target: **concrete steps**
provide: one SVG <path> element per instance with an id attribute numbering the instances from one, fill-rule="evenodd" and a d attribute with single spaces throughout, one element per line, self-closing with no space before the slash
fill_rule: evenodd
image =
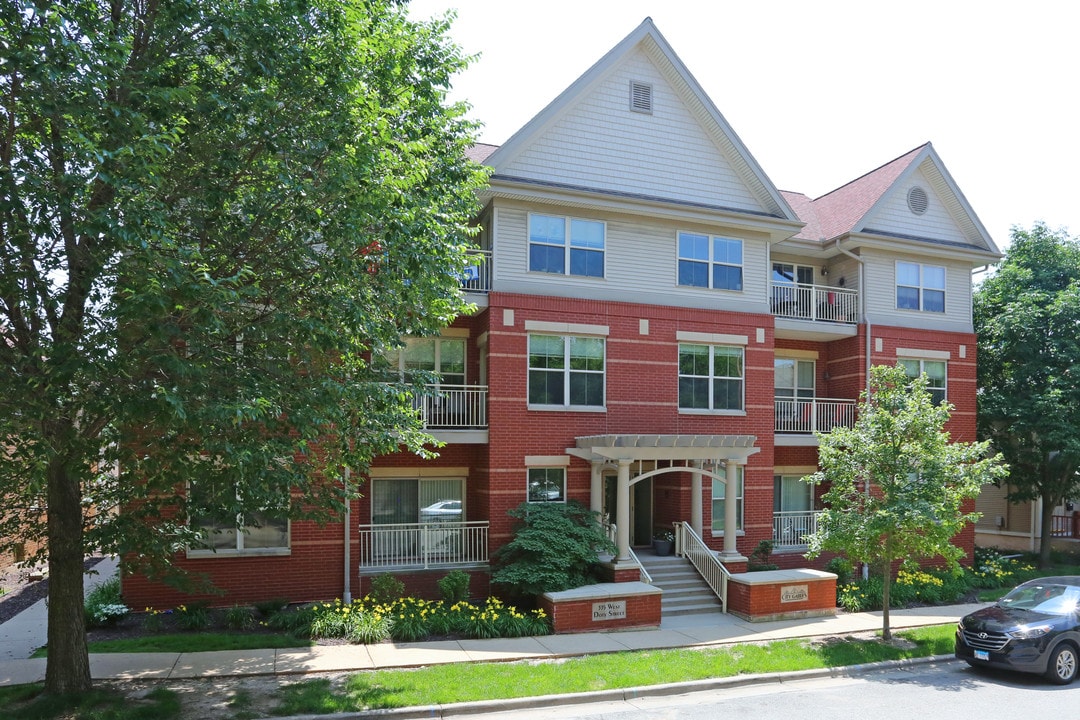
<path id="1" fill-rule="evenodd" d="M 719 599 L 687 559 L 673 556 L 658 556 L 644 549 L 636 552 L 641 563 L 652 578 L 652 584 L 664 591 L 661 600 L 661 616 L 673 616 L 721 612 L 722 607 Z"/>

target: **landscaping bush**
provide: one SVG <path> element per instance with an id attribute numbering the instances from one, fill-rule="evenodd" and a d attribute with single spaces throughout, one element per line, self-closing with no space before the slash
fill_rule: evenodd
<path id="1" fill-rule="evenodd" d="M 210 626 L 211 620 L 209 605 L 206 601 L 198 601 L 187 605 L 181 605 L 177 607 L 176 618 L 177 625 L 183 630 L 190 631 L 202 631 L 206 629 Z"/>
<path id="2" fill-rule="evenodd" d="M 617 550 L 599 523 L 599 515 L 575 500 L 564 503 L 523 503 L 508 513 L 519 520 L 513 538 L 496 553 L 492 581 L 522 595 L 533 595 L 576 588 L 596 581 L 596 570 L 599 552 L 612 554 Z"/>
<path id="3" fill-rule="evenodd" d="M 471 579 L 468 573 L 460 570 L 454 570 L 449 573 L 438 581 L 439 590 L 443 600 L 450 604 L 469 599 L 469 587 Z"/>
<path id="4" fill-rule="evenodd" d="M 119 578 L 113 578 L 100 584 L 89 592 L 84 603 L 85 619 L 87 628 L 96 628 L 112 625 L 124 618 L 130 613 L 130 609 L 122 602 Z"/>
<path id="5" fill-rule="evenodd" d="M 268 619 L 281 612 L 287 608 L 290 601 L 286 598 L 279 597 L 257 602 L 253 604 L 255 610 L 261 618 Z"/>
<path id="6" fill-rule="evenodd" d="M 236 631 L 248 630 L 255 626 L 255 620 L 251 608 L 243 606 L 235 605 L 225 611 L 225 624 L 228 629 Z"/>
<path id="7" fill-rule="evenodd" d="M 770 558 L 774 548 L 774 544 L 772 540 L 768 539 L 762 539 L 751 553 L 748 562 L 747 570 L 752 572 L 755 571 L 762 571 L 777 570 L 779 566 L 771 562 Z"/>
<path id="8" fill-rule="evenodd" d="M 842 556 L 836 556 L 829 560 L 824 567 L 826 571 L 837 575 L 837 589 L 850 582 L 854 575 L 854 566 L 850 560 Z"/>
<path id="9" fill-rule="evenodd" d="M 405 588 L 404 583 L 389 573 L 383 574 L 372 579 L 370 595 L 377 603 L 386 604 L 392 603 L 404 596 Z"/>

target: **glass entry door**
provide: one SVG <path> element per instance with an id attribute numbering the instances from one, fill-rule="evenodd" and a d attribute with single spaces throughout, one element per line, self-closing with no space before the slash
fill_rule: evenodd
<path id="1" fill-rule="evenodd" d="M 647 545 L 651 543 L 652 535 L 652 477 L 631 485 L 630 492 L 630 546 Z M 604 478 L 604 492 L 602 518 L 606 524 L 615 524 L 617 516 L 617 477 L 607 474 Z"/>

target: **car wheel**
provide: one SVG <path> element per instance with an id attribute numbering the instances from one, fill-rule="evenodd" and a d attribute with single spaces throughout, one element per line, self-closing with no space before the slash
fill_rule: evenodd
<path id="1" fill-rule="evenodd" d="M 1071 683 L 1077 675 L 1079 658 L 1076 647 L 1066 643 L 1059 646 L 1051 653 L 1046 672 L 1046 677 L 1053 682 L 1062 685 Z"/>

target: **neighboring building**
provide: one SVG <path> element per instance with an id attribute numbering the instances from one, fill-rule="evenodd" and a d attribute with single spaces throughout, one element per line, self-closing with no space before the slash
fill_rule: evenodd
<path id="1" fill-rule="evenodd" d="M 365 593 L 371 576 L 391 571 L 417 592 L 430 592 L 448 569 L 463 568 L 474 574 L 473 593 L 485 593 L 489 557 L 512 536 L 510 510 L 523 502 L 582 501 L 615 523 L 620 552 L 613 574 L 626 571 L 630 547 L 648 544 L 654 532 L 685 521 L 736 570 L 762 539 L 775 542 L 773 561 L 784 567 L 804 566 L 802 537 L 814 528 L 819 492 L 799 479 L 817 469 L 816 431 L 850 423 L 870 365 L 904 363 L 913 373 L 927 372 L 933 392 L 956 406 L 948 428 L 955 440 L 975 441 L 975 343 L 971 313 L 972 269 L 998 260 L 1000 253 L 930 144 L 922 145 L 819 198 L 778 190 L 648 18 L 501 147 L 477 145 L 474 157 L 494 169 L 479 221 L 481 249 L 464 285 L 478 311 L 460 318 L 437 339 L 412 339 L 397 361 L 441 373 L 440 396 L 422 401 L 431 434 L 446 443 L 435 461 L 404 454 L 383 458 L 372 468 L 361 500 L 351 506 L 352 526 L 270 523 L 254 534 L 231 533 L 216 554 L 191 552 L 176 562 L 212 577 L 233 603 L 282 596 L 304 600 Z M 176 604 L 180 596 L 131 576 L 124 589 L 133 606 Z M 969 528 L 957 540 L 970 553 L 975 532 Z"/>
<path id="2" fill-rule="evenodd" d="M 1007 501 L 1008 486 L 984 485 L 974 507 L 982 515 L 975 525 L 976 537 L 980 546 L 995 547 L 1005 550 L 1037 552 L 1041 546 L 1041 500 L 1011 503 Z M 1075 551 L 1080 545 L 1080 512 L 1075 501 L 1071 500 L 1054 508 L 1051 532 L 1053 547 L 1067 551 Z"/>

